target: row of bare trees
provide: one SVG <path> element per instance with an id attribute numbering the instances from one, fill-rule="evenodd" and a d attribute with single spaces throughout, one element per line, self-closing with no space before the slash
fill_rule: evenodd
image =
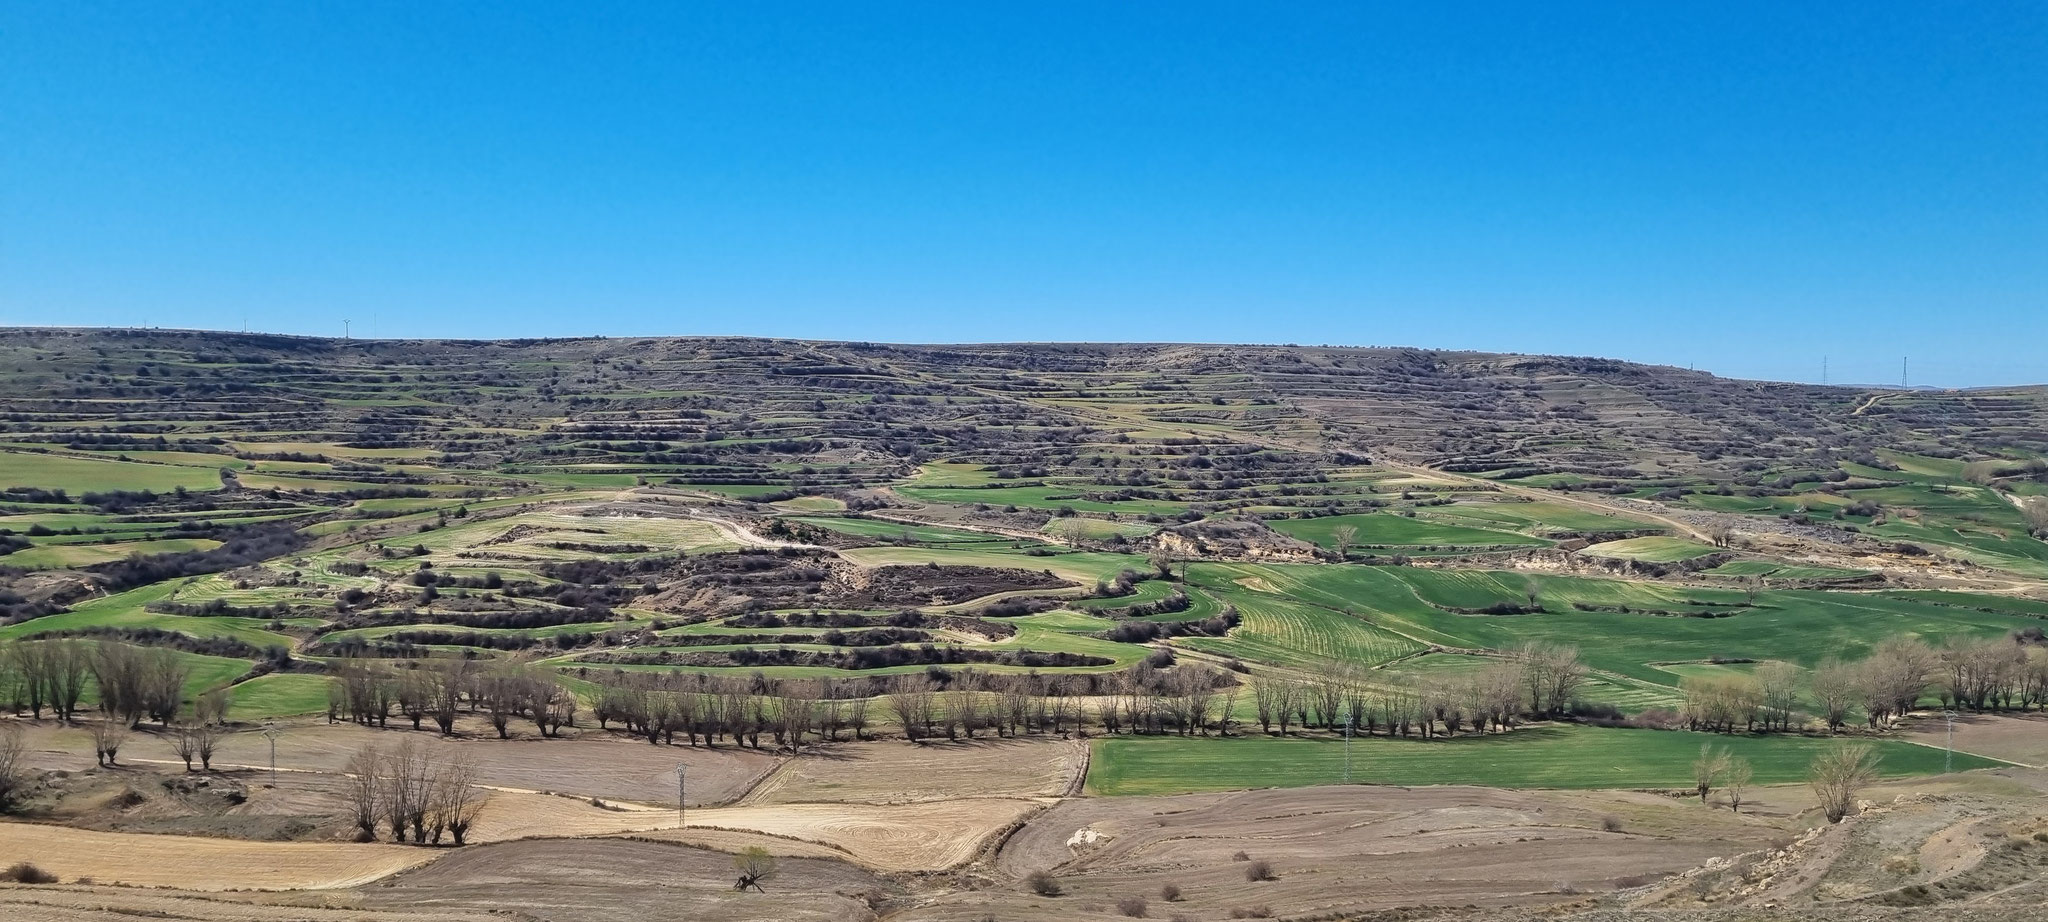
<path id="1" fill-rule="evenodd" d="M 74 639 L 21 641 L 9 645 L 0 662 L 0 694 L 15 713 L 28 712 L 40 720 L 45 709 L 52 710 L 60 720 L 70 721 L 77 712 L 92 671 L 94 654 L 92 645 Z"/>
<path id="2" fill-rule="evenodd" d="M 458 846 L 463 845 L 486 798 L 477 787 L 477 769 L 472 755 L 438 752 L 409 737 L 388 749 L 370 745 L 356 752 L 345 769 L 349 781 L 346 791 L 352 821 L 362 842 L 375 840 L 380 827 L 387 830 L 393 842 L 439 845 L 447 835 Z"/>
<path id="3" fill-rule="evenodd" d="M 1944 706 L 1977 710 L 2048 707 L 2048 648 L 2016 642 L 2013 638 L 1952 638 L 1937 648 L 1911 637 L 1885 640 L 1860 662 L 1831 658 L 1823 660 L 1809 673 L 1794 665 L 1775 661 L 1762 663 L 1749 675 L 1685 678 L 1680 684 L 1685 704 L 1681 715 L 1691 729 L 1723 731 L 1796 730 L 1801 684 L 1809 690 L 1816 716 L 1831 731 L 1843 729 L 1851 712 L 1860 707 L 1869 727 L 1888 728 L 1930 693 Z"/>
<path id="4" fill-rule="evenodd" d="M 416 731 L 430 718 L 443 735 L 452 734 L 458 717 L 464 713 L 484 713 L 500 738 L 508 738 L 513 720 L 531 720 L 544 737 L 556 737 L 564 726 L 573 726 L 578 708 L 577 698 L 548 670 L 526 665 L 486 665 L 462 657 L 443 660 L 405 662 L 396 668 L 370 661 L 345 661 L 331 670 L 335 680 L 329 690 L 328 715 L 330 721 L 345 719 L 366 725 L 386 727 L 394 716 L 409 721 Z"/>
<path id="5" fill-rule="evenodd" d="M 1347 664 L 1329 664 L 1300 679 L 1266 673 L 1250 680 L 1252 701 L 1262 731 L 1284 735 L 1294 728 L 1332 730 L 1347 726 L 1360 733 L 1431 737 L 1465 731 L 1508 730 L 1521 716 L 1548 717 L 1567 711 L 1589 674 L 1573 647 L 1533 641 L 1463 676 L 1413 680 L 1396 673 L 1364 670 Z"/>

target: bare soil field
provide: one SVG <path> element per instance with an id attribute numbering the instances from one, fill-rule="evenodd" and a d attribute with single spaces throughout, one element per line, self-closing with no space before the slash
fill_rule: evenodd
<path id="1" fill-rule="evenodd" d="M 431 910 L 423 909 L 367 910 L 353 907 L 361 901 L 352 893 L 333 892 L 262 895 L 255 894 L 209 895 L 107 887 L 59 888 L 0 885 L 0 918 L 56 922 L 128 922 L 140 918 L 163 918 L 201 922 L 501 922 L 504 916 L 484 910 Z M 277 903 L 260 901 L 266 895 L 289 902 Z"/>
<path id="2" fill-rule="evenodd" d="M 881 871 L 940 871 L 971 860 L 987 838 L 1044 804 L 1040 801 L 1005 798 L 960 799 L 895 805 L 843 804 L 783 804 L 694 809 L 687 813 L 688 828 L 681 836 L 657 836 L 696 842 L 695 829 L 749 831 L 821 845 L 830 853 Z M 546 795 L 500 792 L 487 803 L 473 835 L 478 843 L 537 837 L 584 837 L 632 834 L 655 839 L 654 833 L 677 829 L 676 811 L 594 806 L 584 801 Z"/>
<path id="3" fill-rule="evenodd" d="M 366 908 L 431 911 L 485 909 L 517 913 L 519 918 L 569 922 L 645 922 L 656 919 L 714 919 L 741 922 L 784 920 L 868 920 L 874 918 L 864 895 L 885 899 L 896 889 L 886 881 L 842 862 L 797 858 L 780 859 L 778 874 L 763 883 L 768 893 L 735 893 L 732 858 L 724 853 L 646 841 L 601 839 L 510 842 L 461 850 L 434 864 L 398 875 L 360 891 Z"/>
<path id="4" fill-rule="evenodd" d="M 1085 769 L 1086 745 L 1077 741 L 984 739 L 920 744 L 897 741 L 845 743 L 819 747 L 787 762 L 740 801 L 742 805 L 816 802 L 899 803 L 967 797 L 1057 797 L 1070 789 Z"/>
<path id="5" fill-rule="evenodd" d="M 971 860 L 987 839 L 1043 805 L 1039 802 L 1017 799 L 967 798 L 905 805 L 801 804 L 715 808 L 690 814 L 689 824 L 748 830 L 821 842 L 841 849 L 859 863 L 879 870 L 905 872 L 946 870 Z"/>
<path id="6" fill-rule="evenodd" d="M 2003 715 L 1963 713 L 1954 719 L 1954 744 L 1956 749 L 2032 767 L 2048 767 L 2048 715 L 2037 713 Z M 1910 739 L 1928 746 L 1946 747 L 1948 739 L 1947 722 L 1938 716 L 1924 716 L 1912 720 L 1904 729 Z"/>
<path id="7" fill-rule="evenodd" d="M 95 882 L 204 891 L 247 889 L 321 889 L 359 885 L 441 856 L 437 850 L 388 845 L 341 843 L 261 842 L 194 836 L 161 836 L 101 832 L 40 824 L 0 823 L 0 857 L 7 863 L 25 859 L 69 882 L 85 877 Z"/>
<path id="8" fill-rule="evenodd" d="M 1013 883 L 1021 899 L 1051 913 L 1136 896 L 1154 897 L 1169 883 L 1180 888 L 1186 911 L 1205 916 L 1263 908 L 1280 915 L 1362 911 L 1409 906 L 1496 906 L 1565 900 L 1571 892 L 1611 889 L 1694 867 L 1712 858 L 1761 846 L 1782 832 L 1775 823 L 1652 795 L 1624 793 L 1558 795 L 1456 787 L 1421 789 L 1350 787 L 1167 797 L 1068 800 L 1032 821 L 1009 840 L 996 860 L 997 870 L 1013 880 L 1043 869 L 1059 879 L 1069 895 L 1048 901 Z M 971 918 L 966 906 L 943 900 L 915 918 Z M 1249 859 L 1270 862 L 1274 880 L 1248 881 Z"/>
<path id="9" fill-rule="evenodd" d="M 184 772 L 181 765 L 127 765 L 53 774 L 32 788 L 14 810 L 22 818 L 108 832 L 207 836 L 272 841 L 302 840 L 316 841 L 350 837 L 355 830 L 341 818 L 347 808 L 343 776 L 300 773 L 279 776 L 290 782 L 271 787 L 268 772 L 249 770 L 195 774 Z"/>

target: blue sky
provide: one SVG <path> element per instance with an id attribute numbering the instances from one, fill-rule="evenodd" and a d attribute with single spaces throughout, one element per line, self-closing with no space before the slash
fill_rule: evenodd
<path id="1" fill-rule="evenodd" d="M 1131 340 L 1392 344 L 1605 355 L 1766 378 L 1816 380 L 1825 354 L 1836 382 L 1894 382 L 1908 353 L 1917 384 L 2048 382 L 2048 5 L 2033 3 L 1201 4 L 522 4 L 253 3 L 9 4 L 0 21 L 0 323 L 228 328 L 386 336 L 742 334 L 904 341 Z"/>

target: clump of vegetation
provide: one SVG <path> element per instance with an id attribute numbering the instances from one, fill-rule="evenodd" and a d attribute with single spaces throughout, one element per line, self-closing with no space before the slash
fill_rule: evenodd
<path id="1" fill-rule="evenodd" d="M 29 861 L 21 861 L 0 871 L 0 881 L 24 884 L 50 884 L 58 882 L 58 876 L 42 869 Z"/>

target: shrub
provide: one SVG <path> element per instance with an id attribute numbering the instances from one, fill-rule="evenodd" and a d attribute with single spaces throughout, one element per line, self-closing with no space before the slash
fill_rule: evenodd
<path id="1" fill-rule="evenodd" d="M 1273 879 L 1272 868 L 1268 861 L 1262 859 L 1249 862 L 1245 871 L 1246 879 L 1253 882 L 1264 881 Z"/>
<path id="2" fill-rule="evenodd" d="M 1273 914 L 1271 909 L 1263 905 L 1240 907 L 1232 909 L 1230 915 L 1231 919 L 1256 919 L 1271 918 Z"/>
<path id="3" fill-rule="evenodd" d="M 58 882 L 58 876 L 46 871 L 29 862 L 23 860 L 0 872 L 0 880 L 17 883 L 30 884 L 46 884 Z"/>
<path id="4" fill-rule="evenodd" d="M 1602 827 L 1606 832 L 1617 833 L 1623 831 L 1623 824 L 1620 818 L 1612 815 L 1604 816 L 1601 822 Z"/>
<path id="5" fill-rule="evenodd" d="M 1133 918 L 1147 918 L 1149 910 L 1149 904 L 1145 898 L 1136 896 L 1128 896 L 1119 900 L 1117 904 L 1118 913 Z"/>
<path id="6" fill-rule="evenodd" d="M 1033 872 L 1027 876 L 1026 881 L 1031 890 L 1038 895 L 1050 897 L 1058 896 L 1063 893 L 1063 888 L 1059 881 L 1048 872 L 1043 870 Z"/>
<path id="7" fill-rule="evenodd" d="M 1181 889 L 1178 885 L 1171 883 L 1167 883 L 1162 886 L 1160 892 L 1160 898 L 1166 902 L 1178 902 L 1182 897 Z"/>

